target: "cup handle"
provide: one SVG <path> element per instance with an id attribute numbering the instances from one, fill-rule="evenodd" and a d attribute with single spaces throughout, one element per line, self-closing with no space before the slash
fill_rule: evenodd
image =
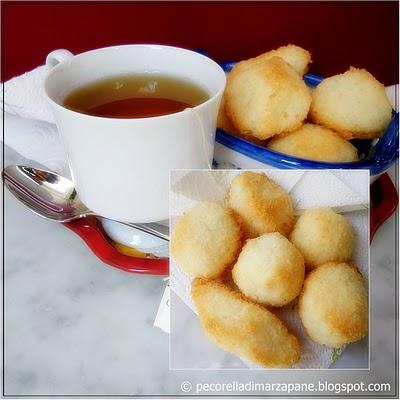
<path id="1" fill-rule="evenodd" d="M 73 56 L 73 54 L 69 51 L 65 49 L 59 49 L 53 51 L 47 55 L 46 60 L 46 66 L 50 69 L 54 67 L 60 63 L 69 61 Z"/>

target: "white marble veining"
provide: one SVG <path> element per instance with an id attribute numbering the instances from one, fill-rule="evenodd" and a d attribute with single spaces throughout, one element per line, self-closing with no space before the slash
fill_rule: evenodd
<path id="1" fill-rule="evenodd" d="M 194 385 L 189 394 L 194 394 L 196 383 L 263 382 L 315 382 L 328 380 L 332 382 L 389 382 L 394 390 L 394 286 L 395 220 L 393 216 L 377 233 L 371 247 L 371 371 L 169 371 L 168 335 L 152 325 L 165 285 L 161 277 L 131 275 L 105 265 L 93 256 L 82 240 L 63 226 L 40 219 L 20 204 L 6 191 L 4 200 L 5 212 L 4 263 L 5 313 L 5 376 L 4 389 L 5 395 L 88 395 L 182 394 L 181 383 L 188 380 Z M 6 164 L 16 161 L 12 152 L 6 154 Z M 347 360 L 343 357 L 335 364 L 339 369 Z M 355 345 L 347 352 L 359 350 Z"/>

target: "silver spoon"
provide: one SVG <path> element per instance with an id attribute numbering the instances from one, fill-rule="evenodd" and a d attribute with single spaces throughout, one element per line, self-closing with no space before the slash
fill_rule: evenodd
<path id="1" fill-rule="evenodd" d="M 82 203 L 78 196 L 72 181 L 53 172 L 25 166 L 7 166 L 2 173 L 5 186 L 9 189 L 11 193 L 36 214 L 49 220 L 60 222 L 68 222 L 76 219 L 95 214 Z M 129 223 L 124 224 L 167 241 L 169 240 L 169 228 L 163 225 L 156 223 L 137 224 Z"/>

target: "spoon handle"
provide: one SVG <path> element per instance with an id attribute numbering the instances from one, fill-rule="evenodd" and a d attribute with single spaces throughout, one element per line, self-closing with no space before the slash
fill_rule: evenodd
<path id="1" fill-rule="evenodd" d="M 11 193 L 35 213 L 47 219 L 60 222 L 68 222 L 89 215 L 94 215 L 80 200 L 77 195 L 72 181 L 52 172 L 31 167 L 21 166 L 8 166 L 2 172 L 4 183 Z M 150 234 L 162 240 L 169 241 L 169 227 L 156 223 L 145 223 L 141 224 L 125 223 L 124 224 L 146 233 Z"/>
<path id="2" fill-rule="evenodd" d="M 158 223 L 148 223 L 142 224 L 128 223 L 123 223 L 123 224 L 134 228 L 153 235 L 159 238 L 164 240 L 169 241 L 169 227 L 162 225 Z"/>

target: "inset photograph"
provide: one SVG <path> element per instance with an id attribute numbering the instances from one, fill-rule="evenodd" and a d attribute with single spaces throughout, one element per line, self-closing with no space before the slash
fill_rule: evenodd
<path id="1" fill-rule="evenodd" d="M 326 369 L 332 367 L 339 358 L 344 358 L 343 368 L 369 369 L 369 195 L 370 179 L 368 170 L 269 170 L 171 170 L 170 189 L 171 262 L 170 267 L 171 302 L 170 307 L 170 369 Z"/>

